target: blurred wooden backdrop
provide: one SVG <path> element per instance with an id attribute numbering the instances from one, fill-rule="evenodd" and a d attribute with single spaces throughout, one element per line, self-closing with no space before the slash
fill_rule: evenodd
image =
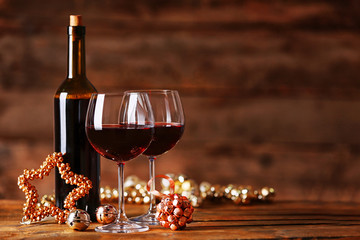
<path id="1" fill-rule="evenodd" d="M 52 153 L 53 93 L 66 76 L 67 46 L 66 28 L 69 14 L 82 14 L 86 27 L 87 76 L 100 91 L 115 91 L 144 88 L 172 88 L 180 91 L 186 114 L 186 130 L 181 142 L 170 152 L 160 157 L 157 162 L 157 173 L 184 173 L 199 182 L 249 184 L 258 187 L 269 185 L 276 188 L 279 199 L 297 199 L 358 201 L 360 177 L 360 1 L 248 0 L 185 0 L 181 1 L 149 0 L 128 1 L 106 0 L 48 1 L 0 0 L 0 198 L 23 198 L 23 193 L 16 187 L 17 177 L 26 168 L 37 168 L 48 153 Z M 144 179 L 148 177 L 148 162 L 143 156 L 126 164 L 126 175 L 135 174 Z M 102 159 L 102 185 L 116 186 L 116 169 L 113 163 Z M 52 193 L 54 180 L 52 175 L 37 184 L 42 194 Z"/>

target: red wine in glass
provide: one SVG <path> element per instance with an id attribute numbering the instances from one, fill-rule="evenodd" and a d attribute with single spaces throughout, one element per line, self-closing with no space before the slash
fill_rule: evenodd
<path id="1" fill-rule="evenodd" d="M 142 232 L 149 230 L 148 226 L 130 221 L 125 214 L 124 203 L 124 168 L 125 162 L 130 160 L 143 153 L 150 144 L 152 140 L 154 131 L 154 119 L 150 102 L 146 93 L 137 93 L 107 94 L 92 94 L 88 107 L 85 128 L 86 126 L 86 134 L 89 141 L 93 148 L 104 157 L 117 163 L 118 167 L 119 195 L 119 212 L 117 218 L 114 222 L 107 225 L 95 227 L 95 231 L 99 232 L 122 233 Z"/>
<path id="2" fill-rule="evenodd" d="M 137 126 L 129 124 L 106 124 L 101 126 L 103 127 L 97 130 L 94 126 L 87 126 L 86 129 L 88 138 L 91 139 L 91 144 L 95 150 L 103 156 L 109 159 L 116 161 L 127 161 L 139 155 L 145 151 L 149 144 L 152 138 L 152 128 L 147 125 Z"/>
<path id="3" fill-rule="evenodd" d="M 156 122 L 154 128 L 154 134 L 153 139 L 150 145 L 145 151 L 143 154 L 147 156 L 157 156 L 162 154 L 168 151 L 174 147 L 181 137 L 184 131 L 184 126 L 183 124 L 175 123 L 162 123 Z"/>
<path id="4" fill-rule="evenodd" d="M 128 91 L 126 92 L 140 93 L 144 92 L 147 93 L 150 101 L 154 117 L 154 135 L 153 140 L 150 145 L 144 153 L 149 158 L 150 180 L 155 176 L 155 161 L 156 157 L 167 152 L 175 146 L 181 137 L 184 131 L 184 120 L 185 122 L 182 106 L 178 92 L 174 90 L 141 90 L 139 91 Z M 157 225 L 160 223 L 155 219 L 156 207 L 156 203 L 154 195 L 150 193 L 150 204 L 147 214 L 132 218 L 131 220 L 153 225 Z M 155 189 L 155 181 L 152 181 L 151 187 L 151 191 Z"/>

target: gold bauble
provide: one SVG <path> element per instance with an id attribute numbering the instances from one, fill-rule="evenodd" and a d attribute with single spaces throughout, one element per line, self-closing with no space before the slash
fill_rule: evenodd
<path id="1" fill-rule="evenodd" d="M 117 213 L 117 211 L 115 207 L 109 204 L 105 204 L 100 206 L 96 209 L 96 217 L 98 222 L 102 224 L 108 224 L 112 222 L 116 219 Z"/>

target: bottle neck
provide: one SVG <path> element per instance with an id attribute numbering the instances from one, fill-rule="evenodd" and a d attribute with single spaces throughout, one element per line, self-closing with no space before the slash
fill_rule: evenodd
<path id="1" fill-rule="evenodd" d="M 69 26 L 68 29 L 68 69 L 67 78 L 74 79 L 72 78 L 77 78 L 86 77 L 85 64 L 85 27 L 83 26 Z"/>

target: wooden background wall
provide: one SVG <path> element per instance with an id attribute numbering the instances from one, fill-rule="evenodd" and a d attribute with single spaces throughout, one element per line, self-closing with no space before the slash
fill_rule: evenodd
<path id="1" fill-rule="evenodd" d="M 52 153 L 53 94 L 65 77 L 66 71 L 67 45 L 66 29 L 69 13 L 82 14 L 87 28 L 86 48 L 88 77 L 99 91 L 118 91 L 143 88 L 170 88 L 179 90 L 186 113 L 186 130 L 181 142 L 171 151 L 157 160 L 157 173 L 185 173 L 199 182 L 206 180 L 215 183 L 249 184 L 257 187 L 268 185 L 275 187 L 278 193 L 278 199 L 307 199 L 359 201 L 360 165 L 360 1 L 248 0 L 185 0 L 181 1 L 151 0 L 126 1 L 108 0 L 47 1 L 1 0 L 0 8 L 0 198 L 23 198 L 23 193 L 16 187 L 17 177 L 24 168 L 37 168 L 48 153 Z M 135 174 L 144 179 L 148 177 L 147 159 L 141 157 L 126 164 L 126 175 Z M 116 186 L 116 169 L 113 163 L 102 159 L 102 185 Z M 53 192 L 53 175 L 38 183 L 42 194 Z"/>

